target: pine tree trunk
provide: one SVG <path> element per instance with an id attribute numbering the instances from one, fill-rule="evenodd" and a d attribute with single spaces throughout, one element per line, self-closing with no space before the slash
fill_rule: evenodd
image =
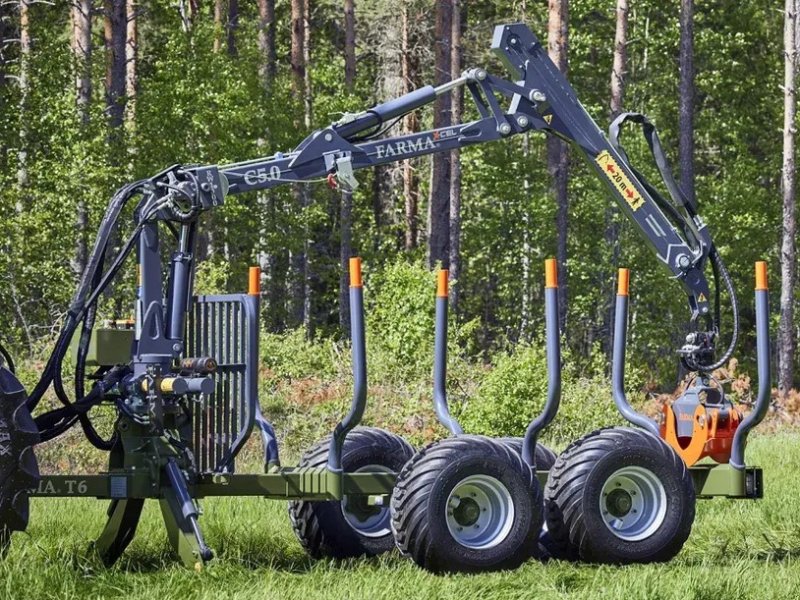
<path id="1" fill-rule="evenodd" d="M 5 48 L 10 31 L 7 28 L 7 21 L 9 18 L 10 6 L 0 3 L 0 48 Z M 0 114 L 5 114 L 4 110 L 7 110 L 5 93 L 6 79 L 6 61 L 4 52 L 0 51 Z M 0 131 L 0 172 L 5 172 L 8 166 L 7 161 L 7 142 L 5 138 L 4 131 Z"/>
<path id="2" fill-rule="evenodd" d="M 606 244 L 611 250 L 610 267 L 603 277 L 605 285 L 602 337 L 602 347 L 609 357 L 612 350 L 611 343 L 614 319 L 616 290 L 616 274 L 621 250 L 619 240 L 619 209 L 615 206 L 609 206 L 605 212 L 605 219 L 606 225 L 605 234 Z M 613 62 L 610 87 L 610 117 L 612 121 L 624 110 L 624 96 L 628 61 L 627 52 L 629 5 L 628 0 L 617 0 L 616 7 L 616 20 Z"/>
<path id="3" fill-rule="evenodd" d="M 303 324 L 308 338 L 313 338 L 315 325 L 313 312 L 312 281 L 316 281 L 317 275 L 314 270 L 315 266 L 312 262 L 311 250 L 315 246 L 314 240 L 310 239 L 310 229 L 306 224 L 303 231 L 304 244 L 303 249 L 303 268 L 302 272 L 303 284 L 302 294 L 303 304 Z M 304 131 L 310 131 L 313 118 L 313 94 L 310 64 L 311 64 L 311 0 L 305 0 L 303 8 L 303 37 L 304 91 Z M 305 183 L 301 188 L 301 205 L 304 212 L 311 203 L 311 187 Z"/>
<path id="4" fill-rule="evenodd" d="M 227 41 L 227 51 L 229 56 L 234 57 L 238 57 L 238 51 L 236 43 L 236 34 L 238 26 L 239 14 L 238 0 L 229 0 L 228 9 L 228 20 L 226 25 Z"/>
<path id="5" fill-rule="evenodd" d="M 19 194 L 16 206 L 16 212 L 21 213 L 26 209 L 27 199 L 27 188 L 29 183 L 28 172 L 28 109 L 30 90 L 30 64 L 31 46 L 30 23 L 30 10 L 31 0 L 19 0 L 19 81 L 19 149 L 17 155 L 18 170 L 17 175 L 17 181 L 19 189 Z"/>
<path id="6" fill-rule="evenodd" d="M 461 170 L 460 153 L 458 149 L 451 150 L 450 161 L 449 235 L 449 279 L 457 282 L 461 275 L 460 237 L 461 233 Z M 462 51 L 461 46 L 462 28 L 464 24 L 464 16 L 462 10 L 467 7 L 457 0 L 452 0 L 451 45 L 451 79 L 456 79 L 461 76 Z M 463 88 L 460 87 L 452 93 L 452 123 L 456 124 L 461 122 L 463 110 Z M 450 304 L 454 315 L 458 313 L 460 294 L 460 284 L 458 283 L 450 288 Z"/>
<path id="7" fill-rule="evenodd" d="M 611 81 L 611 89 L 610 112 L 612 121 L 623 111 L 625 84 L 625 79 L 627 72 L 628 19 L 629 13 L 628 0 L 617 0 L 616 7 L 616 22 L 613 63 Z"/>
<path id="8" fill-rule="evenodd" d="M 558 266 L 560 322 L 561 331 L 565 330 L 567 308 L 568 286 L 567 256 L 568 210 L 568 196 L 567 192 L 569 159 L 566 143 L 551 136 L 547 141 L 548 153 L 548 169 L 553 181 L 553 190 L 556 201 L 556 222 L 557 238 L 556 257 Z M 568 36 L 568 0 L 549 0 L 548 39 L 548 54 L 560 71 L 565 74 L 567 70 Z"/>
<path id="9" fill-rule="evenodd" d="M 126 93 L 125 120 L 130 131 L 135 128 L 136 111 L 136 102 L 138 83 L 138 72 L 137 68 L 138 54 L 138 4 L 137 0 L 127 0 L 126 57 Z"/>
<path id="10" fill-rule="evenodd" d="M 259 263 L 262 269 L 262 278 L 266 295 L 266 300 L 264 313 L 267 326 L 269 331 L 281 331 L 285 329 L 286 295 L 285 290 L 288 253 L 279 243 L 268 252 L 268 224 L 274 224 L 276 217 L 277 194 L 271 191 L 265 191 L 259 194 L 259 206 L 262 210 L 263 217 L 261 225 Z M 276 45 L 275 0 L 258 0 L 259 17 L 258 44 L 260 55 L 259 72 L 265 92 L 269 93 L 276 76 Z M 265 140 L 258 145 L 264 146 Z"/>
<path id="11" fill-rule="evenodd" d="M 412 161 L 406 159 L 402 164 L 402 171 L 405 226 L 404 247 L 407 252 L 416 248 L 418 243 L 418 212 L 419 196 L 418 179 Z M 401 7 L 401 73 L 403 84 L 403 93 L 408 93 L 417 88 L 418 66 L 416 58 L 413 54 L 409 18 L 409 9 L 407 4 L 403 3 Z M 419 128 L 418 117 L 415 111 L 405 116 L 403 120 L 403 134 L 415 133 Z"/>
<path id="12" fill-rule="evenodd" d="M 797 56 L 797 9 L 796 0 L 785 0 L 784 46 L 785 57 L 784 72 L 784 114 L 782 179 L 783 213 L 781 255 L 781 274 L 780 319 L 778 337 L 778 385 L 781 393 L 786 394 L 793 388 L 794 380 L 793 376 L 795 347 L 794 318 L 794 299 L 796 280 L 796 263 L 797 259 L 796 244 L 797 229 L 796 225 L 795 176 L 795 131 L 796 109 L 795 84 Z"/>
<path id="13" fill-rule="evenodd" d="M 355 30 L 355 0 L 344 0 L 344 7 L 345 45 L 344 49 L 345 65 L 345 84 L 348 90 L 352 92 L 356 75 L 356 54 L 355 49 L 356 45 Z"/>
<path id="14" fill-rule="evenodd" d="M 214 52 L 219 52 L 222 46 L 223 20 L 224 11 L 223 0 L 214 0 L 214 11 L 213 15 L 214 21 L 214 35 L 213 48 Z"/>
<path id="15" fill-rule="evenodd" d="M 124 122 L 126 82 L 126 47 L 127 23 L 126 2 L 119 0 L 105 0 L 105 8 L 104 29 L 106 60 L 106 77 L 105 75 L 107 113 L 109 118 L 109 125 L 114 133 L 120 130 Z M 116 142 L 120 142 L 119 134 L 112 133 L 111 138 Z"/>
<path id="16" fill-rule="evenodd" d="M 127 5 L 125 0 L 105 0 L 104 9 L 104 32 L 106 69 L 105 82 L 106 113 L 108 118 L 108 145 L 110 162 L 115 165 L 121 164 L 120 158 L 123 154 L 123 130 L 125 110 L 126 74 Z M 123 296 L 113 294 L 115 287 L 113 282 L 106 289 L 105 296 L 113 300 L 114 316 L 121 315 Z M 119 243 L 119 231 L 114 231 L 110 240 L 111 248 Z"/>
<path id="17" fill-rule="evenodd" d="M 680 25 L 680 54 L 679 58 L 680 68 L 679 93 L 679 151 L 680 183 L 682 191 L 690 201 L 694 201 L 695 197 L 694 172 L 694 101 L 695 93 L 694 70 L 693 28 L 694 0 L 681 0 Z"/>
<path id="18" fill-rule="evenodd" d="M 433 268 L 438 262 L 447 269 L 449 261 L 449 249 L 450 235 L 449 231 L 450 213 L 449 205 L 450 197 L 450 153 L 437 153 L 432 155 L 431 180 L 428 213 L 428 263 Z M 453 13 L 452 0 L 435 0 L 435 22 L 434 85 L 440 85 L 450 80 L 451 71 L 451 38 Z M 451 101 L 450 94 L 443 94 L 437 98 L 434 104 L 433 129 L 449 126 L 451 122 Z"/>
<path id="19" fill-rule="evenodd" d="M 350 329 L 349 276 L 348 278 L 349 260 L 353 253 L 352 244 L 352 192 L 343 191 L 340 196 L 340 269 L 339 292 L 339 319 L 341 332 L 345 337 L 349 337 Z M 344 15 L 345 43 L 344 49 L 345 65 L 344 75 L 346 88 L 352 93 L 356 75 L 356 56 L 355 49 L 356 41 L 355 18 L 355 0 L 344 0 Z M 375 173 L 376 180 L 379 175 Z"/>
<path id="20" fill-rule="evenodd" d="M 261 62 L 259 71 L 265 88 L 269 89 L 275 77 L 277 56 L 276 55 L 276 45 L 275 0 L 258 0 L 259 15 L 258 44 L 259 50 L 261 57 Z"/>
<path id="21" fill-rule="evenodd" d="M 92 0 L 76 0 L 71 6 L 72 30 L 72 37 L 71 41 L 75 78 L 75 94 L 76 108 L 80 122 L 84 128 L 88 125 L 90 117 L 89 109 L 91 100 L 92 88 L 91 70 L 92 42 L 91 34 L 92 14 Z M 88 255 L 87 243 L 88 231 L 88 213 L 85 198 L 79 193 L 76 204 L 76 216 L 75 221 L 76 235 L 75 252 L 71 266 L 74 274 L 78 276 L 84 271 Z"/>
<path id="22" fill-rule="evenodd" d="M 292 77 L 292 94 L 294 98 L 305 98 L 306 75 L 305 50 L 305 4 L 303 0 L 291 0 L 291 42 L 290 57 Z M 290 325 L 294 327 L 305 324 L 306 316 L 306 256 L 305 252 L 306 240 L 306 232 L 301 230 L 303 248 L 291 252 L 290 315 Z M 295 183 L 292 187 L 292 194 L 298 209 L 302 210 L 305 205 L 303 185 Z M 295 119 L 295 127 L 299 130 L 304 128 L 305 120 Z"/>

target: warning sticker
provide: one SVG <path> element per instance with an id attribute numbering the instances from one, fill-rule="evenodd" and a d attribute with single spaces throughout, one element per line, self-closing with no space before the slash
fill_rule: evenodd
<path id="1" fill-rule="evenodd" d="M 632 210 L 636 211 L 644 204 L 644 200 L 616 161 L 607 150 L 603 150 L 595 159 L 603 172 L 626 201 Z"/>

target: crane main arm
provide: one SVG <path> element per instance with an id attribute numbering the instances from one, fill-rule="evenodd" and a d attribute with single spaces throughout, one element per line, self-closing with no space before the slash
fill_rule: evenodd
<path id="1" fill-rule="evenodd" d="M 482 69 L 470 69 L 460 78 L 436 88 L 427 86 L 356 115 L 348 115 L 338 122 L 311 134 L 292 152 L 261 159 L 221 166 L 214 165 L 181 170 L 191 172 L 200 189 L 194 189 L 188 180 L 183 186 L 206 208 L 221 204 L 226 195 L 268 189 L 294 182 L 335 176 L 343 187 L 356 187 L 353 171 L 406 159 L 492 141 L 531 131 L 542 131 L 571 142 L 581 151 L 625 214 L 636 226 L 657 256 L 683 285 L 688 295 L 693 319 L 709 314 L 709 285 L 703 272 L 712 244 L 706 227 L 689 205 L 681 207 L 690 211 L 685 215 L 671 210 L 672 221 L 665 215 L 652 187 L 632 168 L 622 150 L 608 139 L 580 103 L 573 89 L 549 58 L 544 47 L 524 24 L 500 25 L 495 30 L 492 48 L 513 75 L 514 81 L 499 78 Z M 366 141 L 372 132 L 460 86 L 466 86 L 481 117 L 475 121 L 408 135 Z M 508 110 L 501 109 L 497 95 L 510 98 Z"/>

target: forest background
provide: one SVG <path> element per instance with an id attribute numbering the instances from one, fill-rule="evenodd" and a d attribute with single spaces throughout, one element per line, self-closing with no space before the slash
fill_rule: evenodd
<path id="1" fill-rule="evenodd" d="M 733 380 L 736 399 L 748 403 L 754 362 L 753 262 L 766 259 L 772 276 L 776 422 L 794 421 L 800 409 L 797 393 L 796 250 L 794 169 L 796 2 L 612 0 L 489 1 L 283 0 L 11 0 L 0 3 L 0 335 L 23 365 L 23 379 L 31 386 L 62 321 L 107 202 L 116 188 L 175 164 L 224 164 L 290 150 L 314 129 L 424 85 L 445 82 L 473 65 L 507 76 L 489 50 L 494 24 L 523 20 L 542 40 L 602 129 L 621 111 L 643 111 L 655 121 L 684 193 L 696 199 L 741 297 L 743 333 L 735 362 L 719 375 Z M 649 411 L 680 383 L 677 355 L 689 320 L 685 295 L 615 206 L 578 152 L 536 134 L 360 172 L 357 192 L 346 195 L 317 183 L 228 198 L 225 207 L 205 216 L 197 268 L 198 292 L 242 291 L 250 264 L 263 267 L 262 401 L 283 432 L 298 431 L 300 441 L 324 431 L 347 402 L 349 357 L 346 259 L 359 254 L 365 263 L 369 357 L 375 402 L 371 418 L 423 439 L 437 436 L 429 402 L 433 336 L 433 268 L 450 268 L 453 331 L 450 374 L 455 410 L 473 429 L 490 433 L 518 433 L 541 402 L 544 388 L 542 260 L 557 256 L 562 292 L 566 420 L 551 435 L 567 442 L 593 425 L 618 420 L 606 386 L 617 266 L 632 268 L 632 323 L 629 344 L 629 385 Z M 392 133 L 419 131 L 477 117 L 471 103 L 456 95 L 399 122 Z M 133 266 L 104 299 L 102 318 L 126 318 L 132 313 L 135 278 Z M 632 134 L 625 139 L 634 163 L 654 176 L 646 146 Z"/>

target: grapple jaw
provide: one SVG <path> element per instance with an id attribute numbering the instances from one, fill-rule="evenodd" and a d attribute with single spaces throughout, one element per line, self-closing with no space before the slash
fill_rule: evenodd
<path id="1" fill-rule="evenodd" d="M 34 447 L 39 441 L 39 432 L 26 405 L 27 396 L 21 383 L 7 368 L 0 366 L 0 557 L 4 554 L 8 547 L 11 535 L 14 531 L 23 531 L 27 528 L 29 513 L 29 491 L 37 486 L 39 479 L 38 465 L 34 452 Z"/>

